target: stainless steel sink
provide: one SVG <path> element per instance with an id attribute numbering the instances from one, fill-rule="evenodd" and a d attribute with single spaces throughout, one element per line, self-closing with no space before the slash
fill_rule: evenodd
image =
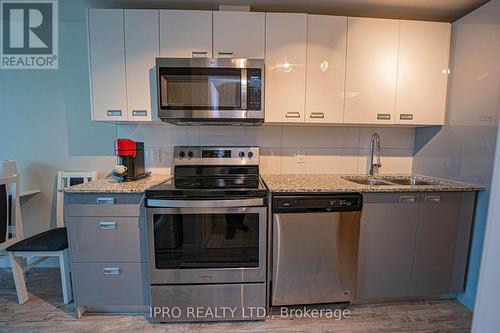
<path id="1" fill-rule="evenodd" d="M 369 177 L 364 178 L 360 177 L 344 177 L 343 179 L 359 184 L 364 185 L 377 186 L 381 186 L 394 185 L 394 184 L 379 178 L 367 178 Z"/>
<path id="2" fill-rule="evenodd" d="M 400 185 L 408 185 L 412 186 L 425 185 L 434 185 L 437 183 L 414 178 L 383 178 L 383 180 L 392 183 Z"/>

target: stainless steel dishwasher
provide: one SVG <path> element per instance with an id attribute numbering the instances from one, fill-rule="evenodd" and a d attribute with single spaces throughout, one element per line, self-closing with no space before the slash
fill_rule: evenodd
<path id="1" fill-rule="evenodd" d="M 344 302 L 352 301 L 356 282 L 357 258 L 362 200 L 361 194 L 312 194 L 310 195 L 297 195 L 277 196 L 273 197 L 272 209 L 273 211 L 272 280 L 271 302 L 272 306 Z"/>

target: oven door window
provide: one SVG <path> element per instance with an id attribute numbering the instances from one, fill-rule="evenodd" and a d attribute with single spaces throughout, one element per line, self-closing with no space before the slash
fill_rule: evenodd
<path id="1" fill-rule="evenodd" d="M 153 214 L 155 265 L 157 269 L 193 269 L 216 268 L 236 268 L 259 267 L 259 214 Z"/>
<path id="2" fill-rule="evenodd" d="M 160 68 L 160 103 L 162 109 L 183 110 L 236 110 L 241 109 L 241 70 L 232 68 Z"/>

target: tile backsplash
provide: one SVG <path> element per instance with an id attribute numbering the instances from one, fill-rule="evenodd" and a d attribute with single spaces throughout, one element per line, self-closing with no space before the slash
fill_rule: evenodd
<path id="1" fill-rule="evenodd" d="M 118 138 L 127 138 L 144 142 L 146 149 L 146 167 L 152 171 L 159 173 L 171 173 L 173 146 L 182 145 L 259 146 L 261 155 L 261 174 L 300 174 L 309 173 L 344 174 L 366 174 L 368 170 L 368 158 L 370 138 L 373 132 L 379 132 L 381 139 L 382 155 L 380 173 L 411 173 L 415 130 L 411 128 L 378 128 L 315 126 L 282 126 L 266 125 L 258 127 L 235 127 L 219 126 L 186 127 L 160 123 L 156 124 L 118 124 L 117 129 Z"/>

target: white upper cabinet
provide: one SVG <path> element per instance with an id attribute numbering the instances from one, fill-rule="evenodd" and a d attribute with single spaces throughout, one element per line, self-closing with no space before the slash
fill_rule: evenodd
<path id="1" fill-rule="evenodd" d="M 272 13 L 216 11 L 119 9 L 88 9 L 88 24 L 92 120 L 103 121 L 157 121 L 157 98 L 155 57 L 174 57 L 183 58 L 200 57 L 265 59 L 265 121 L 269 123 L 378 124 L 424 126 L 444 124 L 449 70 L 451 25 L 447 23 L 315 15 L 296 13 Z M 484 107 L 474 115 L 474 123 L 492 123 L 497 119 L 494 112 Z M 454 74 L 473 77 L 477 70 L 466 68 Z M 469 109 L 464 107 L 461 118 L 449 120 L 456 123 L 470 116 Z M 459 86 L 453 92 L 466 90 Z M 480 90 L 479 84 L 472 89 Z"/>
<path id="2" fill-rule="evenodd" d="M 159 56 L 159 35 L 158 10 L 125 10 L 125 44 L 126 66 L 127 103 L 128 109 L 128 120 L 139 121 L 150 121 L 154 119 L 153 114 L 156 114 L 156 101 L 155 58 Z"/>
<path id="3" fill-rule="evenodd" d="M 344 96 L 346 49 L 347 17 L 312 15 L 308 15 L 307 52 L 307 68 L 306 87 L 306 103 L 305 122 L 342 123 L 344 111 Z"/>
<path id="4" fill-rule="evenodd" d="M 401 21 L 400 28 L 400 38 L 395 123 L 400 124 L 429 125 L 440 125 L 444 124 L 450 48 L 451 24 L 445 23 L 414 21 Z"/>
<path id="5" fill-rule="evenodd" d="M 307 14 L 266 13 L 266 58 L 265 97 L 265 122 L 304 122 L 305 103 L 306 53 L 307 27 Z"/>
<path id="6" fill-rule="evenodd" d="M 161 57 L 180 57 L 184 58 L 199 57 L 212 57 L 212 11 L 168 10 L 160 10 L 160 53 Z"/>
<path id="7" fill-rule="evenodd" d="M 265 55 L 265 13 L 253 12 L 241 12 L 219 11 L 213 11 L 213 56 L 217 58 L 231 57 L 240 58 L 263 59 Z"/>
<path id="8" fill-rule="evenodd" d="M 399 30 L 400 21 L 396 20 L 364 18 L 354 18 L 348 17 L 347 57 L 345 103 L 344 122 L 362 124 L 390 124 L 394 123 L 398 58 Z"/>
<path id="9" fill-rule="evenodd" d="M 92 108 L 92 120 L 104 121 L 108 120 L 113 121 L 127 120 L 125 59 L 124 32 L 124 11 L 121 9 L 89 9 L 88 14 L 90 69 Z"/>

